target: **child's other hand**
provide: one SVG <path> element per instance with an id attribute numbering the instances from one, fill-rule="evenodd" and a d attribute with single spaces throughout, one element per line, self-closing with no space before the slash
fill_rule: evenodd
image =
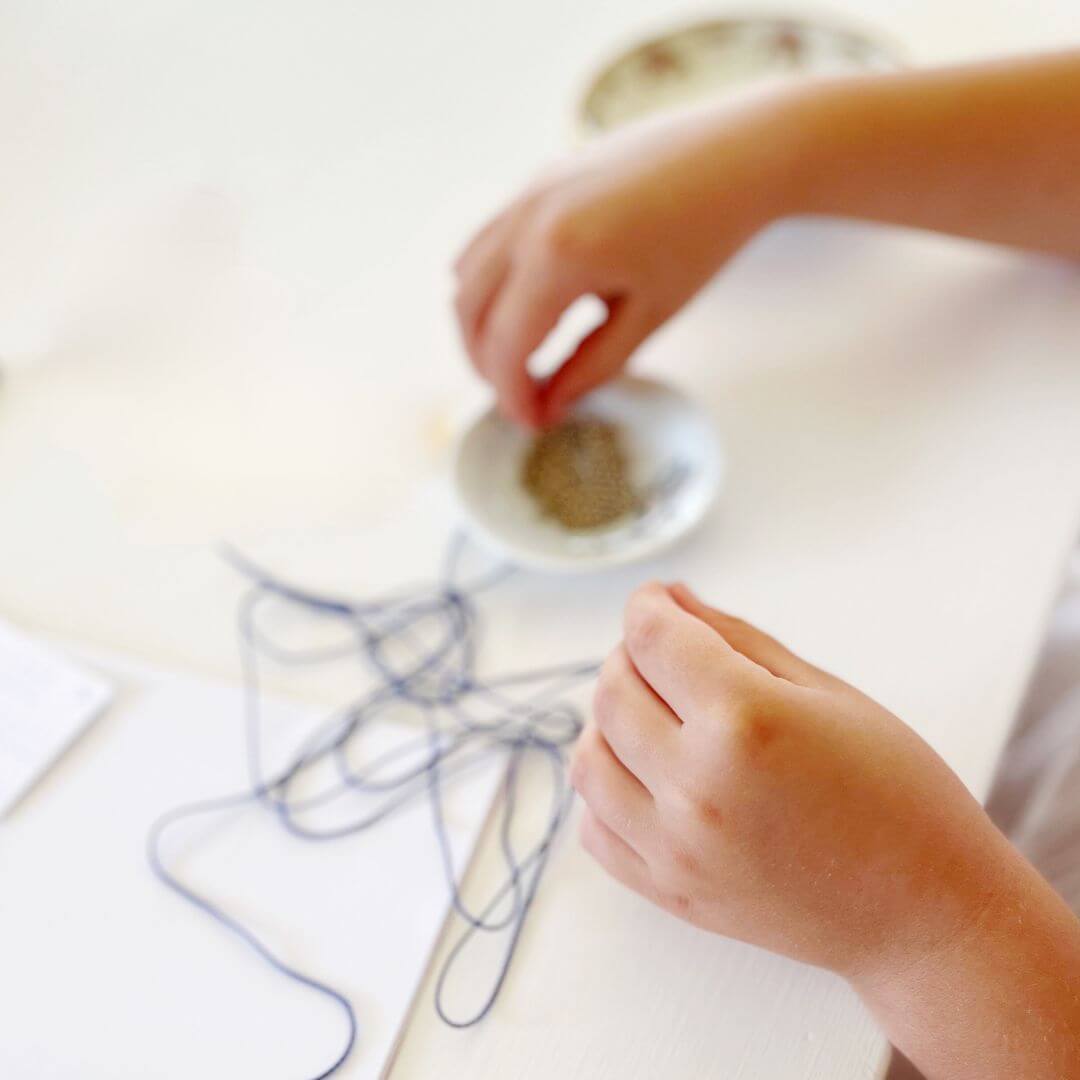
<path id="1" fill-rule="evenodd" d="M 802 660 L 759 630 L 704 605 L 681 585 L 669 589 L 653 583 L 636 591 L 625 610 L 625 641 L 611 655 L 597 685 L 593 721 L 581 738 L 571 774 L 587 806 L 581 832 L 584 845 L 613 876 L 664 908 L 698 925 L 857 978 L 872 979 L 922 961 L 982 913 L 1007 843 L 951 770 L 910 728 L 864 694 Z"/>
<path id="2" fill-rule="evenodd" d="M 466 349 L 479 374 L 493 385 L 503 412 L 529 427 L 556 422 L 575 399 L 617 374 L 643 339 L 679 309 L 750 236 L 780 212 L 777 184 L 787 172 L 791 141 L 777 130 L 769 96 L 749 104 L 650 123 L 601 139 L 534 186 L 478 232 L 456 263 L 458 286 L 456 305 Z M 600 297 L 608 305 L 608 320 L 593 332 L 545 385 L 530 377 L 526 362 L 569 305 L 587 293 Z"/>

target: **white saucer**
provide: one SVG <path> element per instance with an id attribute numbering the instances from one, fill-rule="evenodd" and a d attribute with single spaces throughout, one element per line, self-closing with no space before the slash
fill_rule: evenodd
<path id="1" fill-rule="evenodd" d="M 521 484 L 523 461 L 534 436 L 501 417 L 493 408 L 481 415 L 465 432 L 458 443 L 454 465 L 454 484 L 460 505 L 476 537 L 489 548 L 520 565 L 565 572 L 582 572 L 644 559 L 673 544 L 700 522 L 721 488 L 726 464 L 712 421 L 695 403 L 670 386 L 645 378 L 623 377 L 588 396 L 574 409 L 573 416 L 596 416 L 619 425 L 629 459 L 631 483 L 642 496 L 642 511 L 595 531 L 571 532 L 545 516 Z"/>

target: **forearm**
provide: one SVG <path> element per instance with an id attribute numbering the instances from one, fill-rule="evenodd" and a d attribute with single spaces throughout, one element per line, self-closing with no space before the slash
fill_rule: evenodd
<path id="1" fill-rule="evenodd" d="M 1010 847 L 1005 855 L 1006 864 L 987 873 L 992 885 L 982 889 L 973 873 L 967 903 L 971 913 L 946 938 L 915 963 L 893 963 L 853 981 L 893 1042 L 933 1080 L 1080 1080 L 1080 922 L 1041 877 Z"/>
<path id="2" fill-rule="evenodd" d="M 926 229 L 1072 257 L 1080 257 L 1080 49 L 1052 56 L 821 82 L 778 103 L 788 122 L 780 128 L 781 136 L 794 139 L 798 150 L 785 191 L 787 212 L 846 216 Z"/>

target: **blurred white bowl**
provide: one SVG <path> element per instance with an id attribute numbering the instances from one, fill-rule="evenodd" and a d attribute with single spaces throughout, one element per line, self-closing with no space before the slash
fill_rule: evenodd
<path id="1" fill-rule="evenodd" d="M 669 385 L 638 377 L 623 377 L 588 396 L 572 411 L 574 417 L 596 417 L 618 425 L 629 460 L 630 481 L 641 498 L 641 510 L 602 528 L 571 532 L 544 515 L 521 481 L 524 460 L 534 437 L 490 409 L 477 418 L 459 440 L 454 467 L 454 483 L 460 505 L 477 538 L 494 551 L 523 566 L 566 572 L 582 572 L 644 559 L 671 545 L 700 522 L 722 486 L 726 463 L 712 421 L 695 403 Z"/>
<path id="2" fill-rule="evenodd" d="M 903 65 L 901 52 L 895 44 L 874 31 L 811 16 L 750 14 L 715 18 L 674 28 L 635 42 L 605 64 L 591 80 L 579 103 L 577 118 L 578 133 L 586 138 L 660 111 L 739 92 L 751 87 L 789 78 L 893 70 Z"/>

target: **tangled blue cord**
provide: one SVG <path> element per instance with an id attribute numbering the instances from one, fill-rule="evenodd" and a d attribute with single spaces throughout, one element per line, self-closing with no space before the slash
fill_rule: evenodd
<path id="1" fill-rule="evenodd" d="M 329 841 L 369 829 L 420 798 L 427 798 L 451 906 L 467 925 L 449 951 L 436 981 L 434 1006 L 441 1020 L 457 1029 L 472 1026 L 488 1015 L 503 985 L 558 830 L 573 798 L 565 777 L 565 751 L 583 727 L 580 710 L 560 697 L 597 674 L 598 663 L 570 664 L 479 681 L 476 672 L 478 613 L 473 597 L 501 583 L 514 569 L 503 565 L 468 582 L 460 581 L 464 539 L 459 533 L 451 543 L 438 584 L 380 599 L 363 601 L 319 594 L 276 578 L 231 548 L 224 551 L 226 559 L 252 583 L 239 605 L 238 628 L 246 717 L 248 789 L 240 792 L 180 806 L 165 813 L 151 827 L 147 841 L 148 860 L 155 875 L 174 892 L 248 944 L 265 963 L 285 977 L 333 1000 L 345 1013 L 348 1028 L 344 1046 L 332 1063 L 311 1080 L 323 1080 L 337 1072 L 350 1056 L 359 1035 L 355 1010 L 344 993 L 286 963 L 261 939 L 212 900 L 188 887 L 164 864 L 159 847 L 163 833 L 180 820 L 254 803 L 271 810 L 289 833 L 308 841 Z M 260 658 L 281 665 L 315 665 L 352 656 L 361 657 L 375 678 L 375 688 L 330 715 L 276 774 L 265 776 L 261 749 Z M 477 912 L 463 900 L 446 829 L 444 788 L 495 753 L 507 758 L 498 810 L 498 841 L 505 877 Z M 462 1018 L 451 1017 L 444 1002 L 447 977 L 474 934 L 504 932 L 508 939 L 491 990 L 475 1012 Z M 522 765 L 527 755 L 538 755 L 551 765 L 551 800 L 542 837 L 520 858 L 511 841 Z M 342 623 L 342 640 L 316 649 L 294 649 L 277 642 L 260 624 L 260 612 L 271 599 L 312 615 Z M 405 703 L 421 720 L 419 733 L 373 758 L 363 770 L 351 763 L 349 751 L 381 713 Z M 342 824 L 319 827 L 302 820 L 306 814 L 357 792 L 377 796 L 378 806 Z M 337 777 L 314 795 L 297 796 L 293 788 L 329 761 Z"/>

